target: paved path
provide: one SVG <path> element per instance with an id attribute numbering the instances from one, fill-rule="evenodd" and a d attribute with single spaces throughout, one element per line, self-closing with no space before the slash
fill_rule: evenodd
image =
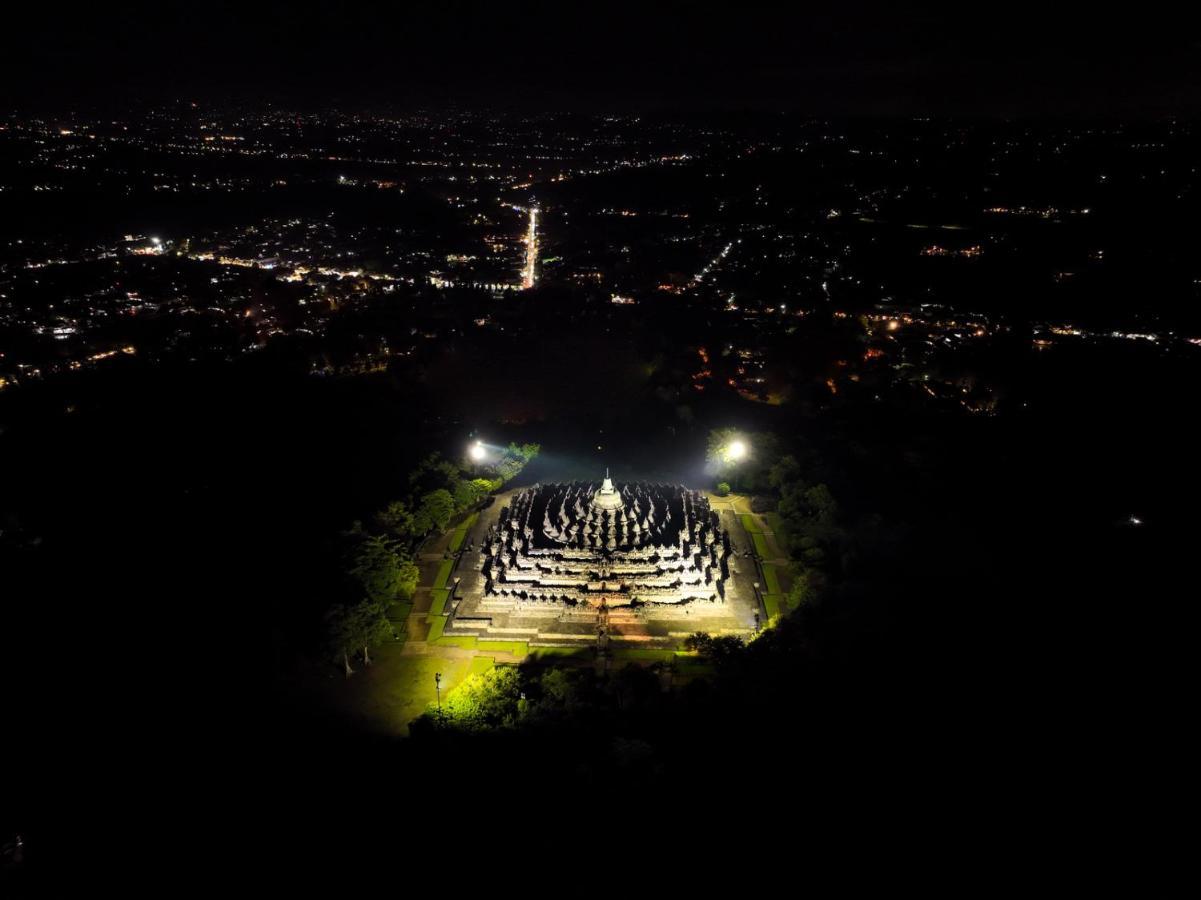
<path id="1" fill-rule="evenodd" d="M 709 494 L 711 505 L 714 509 L 731 511 L 735 516 L 749 515 L 756 527 L 762 534 L 768 553 L 761 559 L 761 563 L 776 566 L 782 592 L 787 593 L 791 586 L 791 578 L 788 573 L 791 561 L 781 546 L 774 530 L 769 522 L 763 515 L 753 512 L 751 508 L 751 496 L 745 495 L 731 494 L 723 498 L 713 494 Z"/>

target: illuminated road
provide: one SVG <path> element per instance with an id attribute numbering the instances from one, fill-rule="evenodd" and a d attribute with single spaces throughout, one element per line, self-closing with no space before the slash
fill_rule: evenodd
<path id="1" fill-rule="evenodd" d="M 537 225 L 538 209 L 535 205 L 530 207 L 529 214 L 529 222 L 525 242 L 526 246 L 525 261 L 522 277 L 522 289 L 531 289 L 537 281 L 537 266 L 538 246 Z"/>

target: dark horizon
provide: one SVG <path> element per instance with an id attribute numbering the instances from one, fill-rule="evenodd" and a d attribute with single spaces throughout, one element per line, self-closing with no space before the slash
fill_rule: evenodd
<path id="1" fill-rule="evenodd" d="M 1191 116 L 1201 111 L 1201 57 L 1193 14 L 1131 18 L 1105 13 L 1008 7 L 1004 18 L 937 9 L 899 10 L 885 4 L 861 3 L 813 12 L 740 6 L 738 15 L 723 15 L 699 3 L 674 2 L 647 9 L 626 2 L 583 10 L 541 2 L 493 7 L 464 2 L 398 7 L 372 3 L 337 10 L 270 3 L 249 10 L 223 1 L 182 10 L 137 2 L 69 10 L 26 9 L 13 15 L 12 34 L 22 37 L 3 63 L 9 106 L 73 109 L 181 100 L 368 109 L 455 105 L 508 111 L 617 112 L 740 110 L 784 111 L 817 116 L 1128 117 Z"/>

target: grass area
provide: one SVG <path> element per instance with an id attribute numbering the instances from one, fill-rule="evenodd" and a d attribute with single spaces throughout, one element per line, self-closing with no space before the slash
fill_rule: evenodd
<path id="1" fill-rule="evenodd" d="M 770 594 L 782 594 L 777 566 L 769 564 L 764 564 L 763 569 L 765 580 L 765 593 Z"/>
<path id="2" fill-rule="evenodd" d="M 751 535 L 755 550 L 762 558 L 769 558 L 773 555 L 769 549 L 762 530 L 754 518 L 751 514 L 741 514 L 739 518 L 744 528 Z"/>
<path id="3" fill-rule="evenodd" d="M 768 529 L 777 535 L 781 535 L 784 529 L 783 522 L 778 513 L 774 512 L 764 513 L 763 517 L 767 524 Z"/>
<path id="4" fill-rule="evenodd" d="M 433 584 L 434 589 L 445 588 L 454 564 L 454 560 L 444 560 L 440 565 Z"/>
<path id="5" fill-rule="evenodd" d="M 429 631 L 426 640 L 430 642 L 436 641 L 442 638 L 442 633 L 445 626 L 446 620 L 442 615 L 437 616 L 432 616 L 427 620 L 429 625 Z"/>
<path id="6" fill-rule="evenodd" d="M 782 594 L 777 594 L 769 593 L 763 595 L 764 603 L 770 621 L 774 620 L 783 614 L 789 611 L 787 596 Z"/>
<path id="7" fill-rule="evenodd" d="M 478 519 L 479 513 L 474 511 L 461 523 L 457 527 L 450 537 L 449 548 L 450 552 L 457 553 L 461 548 L 466 539 L 467 535 Z"/>
<path id="8" fill-rule="evenodd" d="M 492 657 L 479 656 L 471 659 L 468 671 L 468 676 L 480 674 L 489 670 L 495 666 L 495 661 Z"/>
<path id="9" fill-rule="evenodd" d="M 529 657 L 533 660 L 563 658 L 580 658 L 591 657 L 593 646 L 581 646 L 579 647 L 539 647 L 529 652 Z"/>
<path id="10" fill-rule="evenodd" d="M 449 589 L 441 588 L 443 589 L 435 589 L 431 591 L 432 600 L 429 612 L 429 616 L 439 616 L 443 614 L 445 606 L 451 592 Z"/>
<path id="11" fill-rule="evenodd" d="M 441 628 L 437 639 L 437 646 L 456 647 L 461 649 L 495 653 L 508 653 L 518 657 L 523 657 L 529 654 L 528 642 L 522 641 L 509 641 L 480 639 L 473 635 L 461 635 L 441 636 Z M 436 639 L 431 637 L 431 641 Z"/>
<path id="12" fill-rule="evenodd" d="M 375 654 L 375 665 L 363 668 L 350 680 L 335 680 L 336 701 L 340 707 L 365 720 L 375 729 L 389 734 L 407 734 L 408 724 L 436 702 L 435 673 L 441 672 L 443 698 L 466 677 L 474 660 L 402 655 L 397 648 L 381 647 Z"/>
<path id="13" fill-rule="evenodd" d="M 529 650 L 527 641 L 479 640 L 477 644 L 477 649 L 484 652 L 502 652 L 511 654 L 522 657 L 528 655 Z"/>

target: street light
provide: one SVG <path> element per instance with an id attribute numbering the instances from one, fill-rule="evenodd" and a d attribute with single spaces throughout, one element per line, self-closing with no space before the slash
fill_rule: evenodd
<path id="1" fill-rule="evenodd" d="M 737 461 L 742 459 L 746 456 L 748 449 L 746 443 L 741 440 L 734 440 L 726 447 L 726 457 L 732 461 Z"/>
<path id="2" fill-rule="evenodd" d="M 487 452 L 485 447 L 480 441 L 476 441 L 469 449 L 469 455 L 472 460 L 476 462 L 482 461 L 485 457 Z"/>
<path id="3" fill-rule="evenodd" d="M 437 703 L 438 710 L 441 715 L 440 686 L 442 677 L 441 672 L 435 672 L 434 678 L 436 687 Z"/>

